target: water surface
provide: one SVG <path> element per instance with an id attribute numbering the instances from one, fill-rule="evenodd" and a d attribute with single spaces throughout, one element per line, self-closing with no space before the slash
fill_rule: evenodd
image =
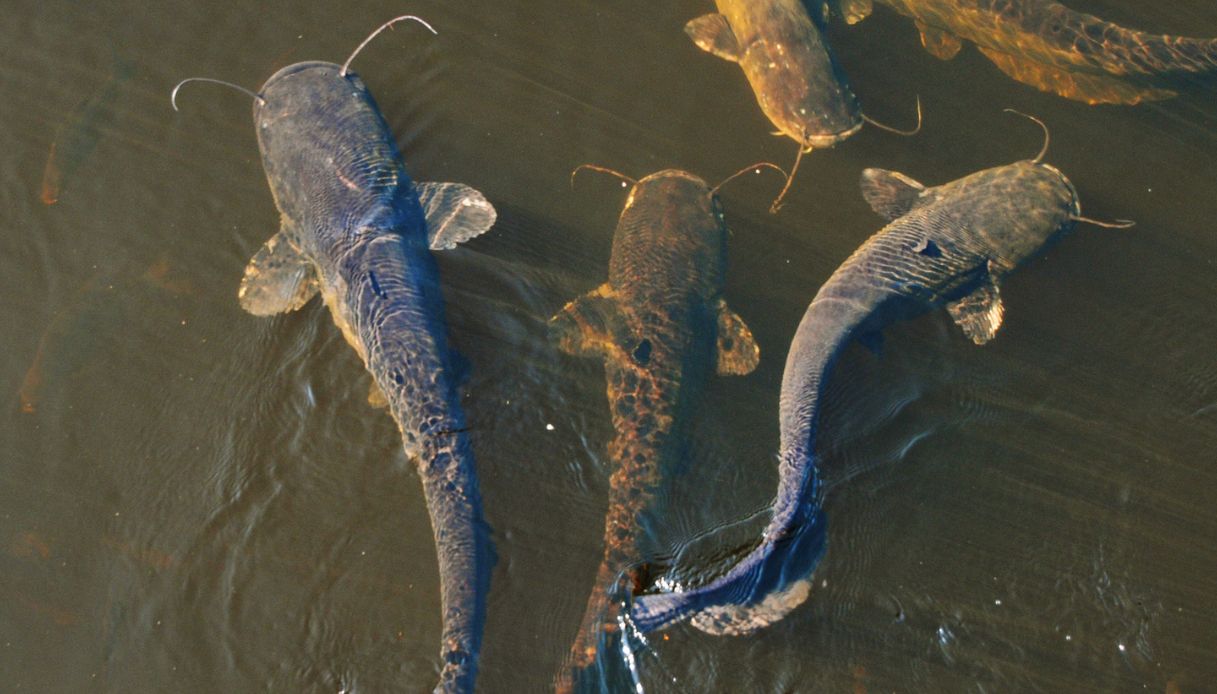
<path id="1" fill-rule="evenodd" d="M 135 4 L 14 3 L 0 29 L 0 394 L 0 667 L 8 692 L 429 691 L 437 671 L 438 589 L 433 543 L 420 487 L 389 417 L 366 406 L 367 375 L 317 302 L 294 314 L 262 320 L 241 312 L 235 294 L 246 261 L 279 226 L 258 158 L 248 99 L 217 86 L 190 84 L 172 112 L 168 90 L 184 76 L 217 76 L 255 89 L 280 66 L 306 59 L 341 61 L 376 24 L 407 11 L 429 19 L 440 36 L 406 25 L 384 35 L 357 59 L 418 180 L 461 180 L 484 191 L 501 213 L 494 232 L 440 256 L 453 343 L 471 363 L 465 398 L 497 553 L 480 678 L 482 692 L 545 691 L 574 635 L 600 553 L 610 434 L 601 365 L 562 356 L 545 341 L 544 322 L 568 300 L 602 283 L 623 190 L 610 178 L 567 179 L 573 166 L 592 161 L 638 176 L 674 165 L 715 181 L 757 159 L 789 164 L 793 143 L 772 136 L 737 67 L 695 49 L 680 28 L 710 2 L 416 3 Z M 1084 227 L 1005 283 L 1006 323 L 993 343 L 977 349 L 939 311 L 890 330 L 881 354 L 851 350 L 833 377 L 819 449 L 829 486 L 830 543 L 811 601 L 775 626 L 749 638 L 715 638 L 682 626 L 655 637 L 638 661 L 649 691 L 1207 691 L 1217 679 L 1217 466 L 1217 323 L 1213 319 L 1217 272 L 1217 95 L 1211 84 L 1159 105 L 1093 108 L 1047 95 L 1010 81 L 970 47 L 946 64 L 923 52 L 912 22 L 880 7 L 864 24 L 834 24 L 829 36 L 867 113 L 892 124 L 910 123 L 918 94 L 927 114 L 921 135 L 905 139 L 871 129 L 808 159 L 781 215 L 766 213 L 776 181 L 748 176 L 722 193 L 732 236 L 727 298 L 756 334 L 763 360 L 753 376 L 711 382 L 686 464 L 676 471 L 653 524 L 655 551 L 670 554 L 710 527 L 739 538 L 759 528 L 776 483 L 777 395 L 787 345 L 806 304 L 835 267 L 881 224 L 857 193 L 861 168 L 885 166 L 932 184 L 1038 152 L 1039 129 L 1000 111 L 1006 106 L 1038 115 L 1053 128 L 1049 160 L 1074 180 L 1087 215 L 1137 220 L 1130 232 Z M 1217 7 L 1201 0 L 1151 4 L 1126 0 L 1072 0 L 1069 6 L 1154 31 L 1217 36 Z M 40 196 L 48 151 L 76 128 L 88 135 L 52 206 Z M 132 66 L 100 111 L 80 107 Z"/>

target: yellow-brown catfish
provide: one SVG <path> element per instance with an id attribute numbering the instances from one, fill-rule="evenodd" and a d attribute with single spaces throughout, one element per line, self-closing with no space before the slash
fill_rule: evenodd
<path id="1" fill-rule="evenodd" d="M 945 60 L 956 56 L 963 38 L 976 44 L 978 49 L 1010 77 L 1039 89 L 1090 104 L 1107 103 L 1134 104 L 1144 100 L 1159 100 L 1177 95 L 1171 86 L 1189 77 L 1217 75 L 1217 39 L 1201 39 L 1151 34 L 1125 28 L 1088 14 L 1076 12 L 1052 0 L 878 0 L 916 21 L 924 45 L 931 54 Z M 870 14 L 873 0 L 838 0 L 839 9 L 847 21 L 854 24 Z"/>
<path id="2" fill-rule="evenodd" d="M 615 435 L 607 449 L 613 465 L 605 527 L 604 556 L 565 670 L 558 678 L 558 691 L 570 691 L 579 673 L 594 663 L 603 634 L 616 628 L 620 602 L 646 578 L 639 575 L 638 519 L 649 503 L 665 469 L 680 454 L 684 422 L 707 376 L 716 365 L 719 374 L 749 374 L 759 362 L 759 349 L 745 323 L 722 299 L 726 262 L 727 229 L 716 193 L 702 179 L 682 171 L 664 170 L 637 181 L 628 196 L 614 233 L 608 282 L 567 304 L 550 322 L 550 333 L 565 353 L 604 359 L 608 398 Z"/>

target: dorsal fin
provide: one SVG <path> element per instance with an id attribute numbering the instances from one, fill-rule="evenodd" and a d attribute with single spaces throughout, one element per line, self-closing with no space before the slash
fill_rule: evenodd
<path id="1" fill-rule="evenodd" d="M 869 168 L 862 171 L 860 183 L 863 196 L 875 212 L 887 220 L 891 221 L 907 213 L 925 195 L 927 190 L 924 185 L 909 177 L 898 172 L 875 168 Z"/>

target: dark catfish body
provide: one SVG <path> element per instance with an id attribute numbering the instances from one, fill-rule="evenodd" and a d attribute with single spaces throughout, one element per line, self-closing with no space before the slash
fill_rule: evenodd
<path id="1" fill-rule="evenodd" d="M 436 540 L 443 612 L 442 667 L 438 691 L 472 691 L 483 625 L 492 551 L 482 516 L 472 449 L 453 380 L 438 272 L 432 252 L 482 232 L 494 222 L 494 210 L 477 192 L 458 184 L 412 184 L 391 134 L 363 81 L 332 63 L 310 62 L 286 67 L 265 82 L 253 114 L 266 175 L 282 218 L 281 230 L 252 258 L 239 294 L 243 307 L 259 316 L 297 309 L 319 291 L 344 335 L 363 360 L 400 428 L 407 453 L 417 461 Z"/>
<path id="2" fill-rule="evenodd" d="M 892 220 L 838 268 L 815 296 L 799 325 L 786 361 L 780 401 L 779 486 L 770 520 L 757 546 L 723 576 L 703 586 L 678 592 L 637 597 L 632 614 L 642 630 L 654 629 L 691 615 L 695 626 L 715 634 L 743 634 L 780 619 L 809 595 L 811 574 L 825 547 L 825 522 L 814 456 L 816 425 L 824 383 L 838 355 L 852 338 L 878 330 L 892 322 L 944 304 L 966 334 L 979 344 L 991 338 L 1000 325 L 1003 310 L 998 288 L 1001 278 L 1071 227 L 1079 210 L 1074 188 L 1058 170 L 1037 161 L 1024 161 L 979 172 L 938 187 L 928 188 L 900 174 L 873 169 L 863 172 L 863 192 L 877 212 Z"/>
<path id="3" fill-rule="evenodd" d="M 778 130 L 806 147 L 829 147 L 857 132 L 863 124 L 861 111 L 844 75 L 818 27 L 814 24 L 800 0 L 715 0 L 719 13 L 702 16 L 689 22 L 685 30 L 700 48 L 740 64 L 762 109 Z"/>
<path id="4" fill-rule="evenodd" d="M 995 64 L 1014 79 L 1069 98 L 1092 103 L 1128 103 L 1173 97 L 1172 83 L 1188 76 L 1217 74 L 1217 39 L 1200 39 L 1151 34 L 1119 26 L 1088 14 L 1076 12 L 1052 0 L 877 0 L 916 20 L 925 47 L 940 58 L 948 59 L 958 53 L 961 38 L 972 42 Z M 869 12 L 871 0 L 843 0 L 846 18 L 856 22 Z"/>
<path id="5" fill-rule="evenodd" d="M 631 190 L 614 234 L 608 283 L 568 304 L 551 322 L 551 333 L 566 352 L 604 360 L 608 399 L 615 435 L 607 449 L 613 466 L 605 525 L 604 557 L 565 671 L 558 679 L 558 690 L 570 690 L 579 671 L 593 664 L 603 634 L 617 625 L 616 605 L 646 578 L 636 575 L 641 559 L 638 546 L 639 517 L 648 507 L 664 471 L 681 453 L 687 419 L 707 376 L 715 369 L 724 374 L 747 374 L 758 364 L 759 351 L 743 321 L 729 309 L 721 296 L 725 277 L 727 229 L 716 197 L 702 180 L 683 171 L 665 170 L 642 179 Z"/>

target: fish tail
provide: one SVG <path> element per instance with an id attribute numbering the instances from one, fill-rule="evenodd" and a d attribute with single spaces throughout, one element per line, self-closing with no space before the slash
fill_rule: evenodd
<path id="1" fill-rule="evenodd" d="M 472 692 L 486 611 L 486 598 L 494 556 L 488 528 L 481 514 L 481 499 L 475 474 L 472 449 L 467 435 L 458 427 L 422 442 L 419 468 L 436 545 L 441 591 L 442 626 L 440 682 L 434 691 L 447 693 Z"/>

